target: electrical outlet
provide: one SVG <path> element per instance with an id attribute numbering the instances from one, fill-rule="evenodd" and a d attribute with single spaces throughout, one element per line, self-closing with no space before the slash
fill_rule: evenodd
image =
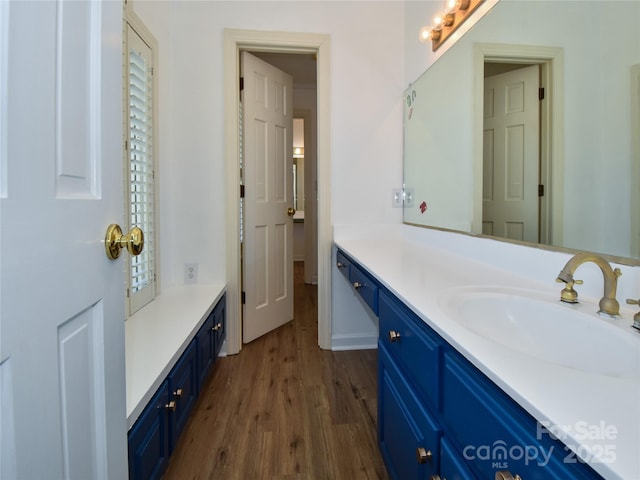
<path id="1" fill-rule="evenodd" d="M 396 188 L 392 190 L 392 207 L 402 208 L 403 204 L 403 194 L 402 189 Z"/>
<path id="2" fill-rule="evenodd" d="M 186 265 L 185 263 L 185 284 L 193 284 L 197 283 L 198 269 L 198 264 L 187 263 Z"/>

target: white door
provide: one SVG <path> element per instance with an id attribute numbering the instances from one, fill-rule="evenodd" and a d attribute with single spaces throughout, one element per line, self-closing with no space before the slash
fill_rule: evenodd
<path id="1" fill-rule="evenodd" d="M 1 478 L 6 479 L 122 479 L 127 477 L 124 342 L 124 260 L 108 261 L 103 240 L 108 224 L 123 222 L 122 97 L 122 3 L 83 1 L 11 2 L 2 12 L 1 24 L 10 26 L 9 36 L 0 35 L 0 66 L 6 66 L 0 120 L 3 143 L 0 147 L 0 257 L 1 263 L 0 382 Z"/>
<path id="2" fill-rule="evenodd" d="M 292 142 L 293 120 L 292 77 L 246 52 L 242 52 L 241 73 L 244 79 L 243 99 L 244 177 L 245 194 L 244 213 L 243 289 L 245 293 L 245 302 L 243 318 L 243 342 L 247 343 L 293 319 L 293 218 L 290 210 L 293 206 L 292 179 Z"/>
<path id="3" fill-rule="evenodd" d="M 538 64 L 485 78 L 484 114 L 483 203 L 483 233 L 500 237 L 537 243 L 539 239 L 539 198 L 538 193 L 539 177 L 539 104 L 538 95 L 539 77 Z"/>

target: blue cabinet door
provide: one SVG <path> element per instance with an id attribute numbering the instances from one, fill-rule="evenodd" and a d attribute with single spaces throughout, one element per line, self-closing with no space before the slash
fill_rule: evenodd
<path id="1" fill-rule="evenodd" d="M 197 378 L 196 351 L 195 342 L 191 342 L 177 363 L 168 376 L 169 396 L 171 402 L 175 402 L 171 407 L 169 446 L 171 452 L 174 448 L 180 435 L 184 428 L 197 399 Z"/>
<path id="2" fill-rule="evenodd" d="M 215 307 L 213 312 L 214 320 L 213 324 L 214 338 L 214 360 L 218 355 L 219 353 L 225 338 L 226 326 L 226 296 L 223 295 Z"/>
<path id="3" fill-rule="evenodd" d="M 168 384 L 165 380 L 151 400 L 128 434 L 128 446 L 129 476 L 130 480 L 151 480 L 160 479 L 167 465 L 170 453 L 169 448 L 169 416 L 167 406 L 169 402 L 169 395 Z"/>
<path id="4" fill-rule="evenodd" d="M 379 365 L 379 381 L 378 440 L 383 459 L 391 478 L 397 480 L 428 479 L 439 472 L 441 430 L 429 414 L 423 408 L 409 386 L 404 380 L 384 346 L 380 344 L 378 353 Z"/>
<path id="5" fill-rule="evenodd" d="M 208 375 L 215 361 L 215 341 L 216 337 L 214 329 L 214 320 L 215 322 L 214 312 L 212 311 L 198 332 L 195 339 L 196 345 L 197 367 L 197 388 L 199 393 L 201 391 Z"/>

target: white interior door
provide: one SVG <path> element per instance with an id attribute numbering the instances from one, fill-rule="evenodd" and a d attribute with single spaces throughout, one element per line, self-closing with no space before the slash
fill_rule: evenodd
<path id="1" fill-rule="evenodd" d="M 539 198 L 538 193 L 539 177 L 539 102 L 538 98 L 539 72 L 538 64 L 485 78 L 484 113 L 483 194 L 483 233 L 500 237 L 537 243 L 539 239 Z"/>
<path id="2" fill-rule="evenodd" d="M 287 210 L 293 207 L 292 178 L 292 142 L 293 120 L 292 77 L 247 52 L 242 52 L 241 73 L 244 79 L 243 99 L 244 111 L 243 137 L 244 141 L 244 183 L 245 187 L 244 212 L 245 228 L 243 262 L 243 289 L 245 293 L 245 302 L 243 320 L 243 342 L 247 343 L 291 320 L 293 316 L 293 218 Z"/>
<path id="3" fill-rule="evenodd" d="M 124 260 L 108 261 L 103 240 L 108 224 L 123 222 L 122 97 L 122 3 L 83 1 L 11 2 L 1 23 L 11 28 L 5 45 L 0 45 L 1 65 L 6 65 L 6 95 L 0 104 L 3 132 L 0 153 L 0 223 L 1 297 L 0 348 L 0 438 L 2 450 L 0 476 L 4 479 L 121 479 L 127 477 L 124 345 Z"/>

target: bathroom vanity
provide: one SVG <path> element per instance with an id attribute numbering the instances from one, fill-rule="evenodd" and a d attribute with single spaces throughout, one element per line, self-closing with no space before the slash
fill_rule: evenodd
<path id="1" fill-rule="evenodd" d="M 406 225 L 379 227 L 335 227 L 335 268 L 341 272 L 345 282 L 335 287 L 350 289 L 363 307 L 374 313 L 379 323 L 378 360 L 378 437 L 380 450 L 392 479 L 487 479 L 500 478 L 545 479 L 640 478 L 640 333 L 630 328 L 634 311 L 623 308 L 621 320 L 596 315 L 603 280 L 598 268 L 583 266 L 577 271 L 586 282 L 578 287 L 581 302 L 573 305 L 559 302 L 562 286 L 554 280 L 571 255 Z M 638 297 L 638 268 L 621 266 L 623 275 L 618 288 L 618 300 Z"/>

